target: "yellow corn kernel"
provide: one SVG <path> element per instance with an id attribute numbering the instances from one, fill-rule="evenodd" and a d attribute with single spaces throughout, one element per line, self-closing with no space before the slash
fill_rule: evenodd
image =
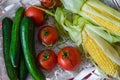
<path id="1" fill-rule="evenodd" d="M 90 13 L 88 13 L 86 12 L 87 15 L 95 20 L 96 22 L 104 27 L 113 33 L 116 33 L 114 34 L 120 35 L 120 25 L 117 25 L 112 22 L 113 21 L 108 21 L 100 17 L 94 15 Z"/>
<path id="2" fill-rule="evenodd" d="M 89 0 L 86 2 L 86 6 L 87 5 L 92 8 L 96 11 L 103 15 L 118 21 L 120 21 L 120 12 L 119 12 L 116 10 L 104 4 L 98 0 Z M 97 4 L 96 5 L 96 3 L 97 3 Z"/>
<path id="3" fill-rule="evenodd" d="M 120 68 L 120 67 L 109 58 L 106 56 L 102 50 L 92 38 L 86 33 L 86 36 L 82 37 L 83 39 L 83 45 L 84 47 L 87 51 L 96 64 L 108 75 L 115 77 L 118 76 Z"/>
<path id="4" fill-rule="evenodd" d="M 80 14 L 84 17 L 85 17 L 89 20 L 98 25 L 103 27 L 111 32 L 120 36 L 120 13 L 116 11 L 115 10 L 110 8 L 110 10 L 103 10 L 105 9 L 101 8 L 100 7 L 100 1 L 98 5 L 96 4 L 97 5 L 92 4 L 92 1 L 94 4 L 94 1 L 91 0 L 88 0 L 86 4 L 85 3 L 81 10 Z M 104 4 L 103 6 L 105 7 L 109 9 L 109 7 L 106 7 Z M 116 15 L 112 13 L 112 12 L 116 13 Z M 91 3 L 89 2 L 91 1 Z M 102 4 L 101 6 L 102 8 Z M 111 10 L 113 11 L 110 11 Z"/>

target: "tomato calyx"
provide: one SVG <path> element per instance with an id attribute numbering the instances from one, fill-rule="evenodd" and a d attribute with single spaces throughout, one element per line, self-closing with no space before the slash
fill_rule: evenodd
<path id="1" fill-rule="evenodd" d="M 69 52 L 67 51 L 63 51 L 62 54 L 63 58 L 68 58 L 69 56 Z"/>
<path id="2" fill-rule="evenodd" d="M 46 28 L 43 32 L 42 30 L 42 35 L 45 36 L 46 36 L 51 32 L 47 29 Z"/>
<path id="3" fill-rule="evenodd" d="M 45 51 L 43 55 L 42 55 L 44 59 L 43 58 L 43 62 L 44 60 L 48 60 L 50 56 L 51 55 L 47 53 L 49 52 Z"/>

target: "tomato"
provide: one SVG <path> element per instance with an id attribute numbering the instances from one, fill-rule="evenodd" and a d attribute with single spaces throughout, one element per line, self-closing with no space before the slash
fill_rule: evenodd
<path id="1" fill-rule="evenodd" d="M 71 46 L 67 46 L 65 47 L 59 51 L 58 56 L 58 63 L 62 69 L 63 68 L 65 70 L 71 71 L 76 69 L 80 64 L 81 62 L 81 57 L 79 51 L 75 48 Z"/>
<path id="2" fill-rule="evenodd" d="M 38 59 L 37 57 L 38 61 L 38 62 L 40 66 L 41 67 L 46 70 L 50 70 L 54 68 L 56 66 L 57 62 L 57 57 L 54 51 L 49 49 L 41 51 L 38 55 Z"/>
<path id="3" fill-rule="evenodd" d="M 57 8 L 55 7 L 60 6 L 61 3 L 60 0 L 41 0 L 42 4 L 48 8 Z"/>
<path id="4" fill-rule="evenodd" d="M 45 45 L 50 46 L 54 44 L 58 41 L 58 34 L 57 30 L 53 27 L 49 25 L 47 25 L 45 26 L 39 30 L 39 32 L 38 36 L 40 41 Z"/>
<path id="5" fill-rule="evenodd" d="M 36 26 L 39 26 L 43 24 L 45 20 L 45 13 L 42 11 L 36 8 L 31 6 L 32 7 L 30 7 L 26 10 L 25 15 L 32 18 Z M 41 6 L 36 6 L 42 8 L 44 7 Z"/>

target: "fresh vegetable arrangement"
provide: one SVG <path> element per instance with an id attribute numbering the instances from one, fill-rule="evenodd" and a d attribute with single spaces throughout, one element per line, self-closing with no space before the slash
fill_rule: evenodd
<path id="1" fill-rule="evenodd" d="M 88 53 L 93 62 L 100 71 L 106 76 L 110 76 L 119 78 L 120 75 L 119 74 L 120 63 L 119 62 L 120 60 L 119 51 L 117 51 L 115 47 L 114 47 L 111 45 L 114 44 L 114 40 L 115 40 L 115 42 L 119 42 L 119 36 L 114 34 L 111 32 L 110 32 L 103 28 L 93 24 L 88 21 L 84 18 L 78 15 L 74 14 L 72 14 L 73 18 L 72 16 L 73 21 L 71 21 L 66 17 L 69 17 L 65 14 L 67 13 L 66 11 L 59 8 L 58 8 L 56 12 L 55 17 L 58 23 L 62 25 L 65 30 L 69 33 L 69 35 L 74 42 L 79 46 L 82 45 L 84 49 L 84 51 Z M 113 43 L 111 44 L 107 42 L 109 42 Z M 115 38 L 116 35 L 116 40 L 113 38 Z M 58 17 L 58 15 L 60 16 L 62 17 Z"/>
<path id="2" fill-rule="evenodd" d="M 32 6 L 30 6 L 30 7 L 26 9 L 26 12 L 24 7 L 19 7 L 17 10 L 14 18 L 13 21 L 9 18 L 5 17 L 2 22 L 3 26 L 2 25 L 3 35 L 3 40 L 4 56 L 7 72 L 8 75 L 10 80 L 26 80 L 28 73 L 29 72 L 34 79 L 37 80 L 44 80 L 46 79 L 44 74 L 41 70 L 41 69 L 50 70 L 54 68 L 57 64 L 58 60 L 62 58 L 57 59 L 57 57 L 56 53 L 52 50 L 49 49 L 41 51 L 38 56 L 37 58 L 36 56 L 35 47 L 35 43 L 34 34 L 36 26 L 40 26 L 40 25 L 44 24 L 45 18 L 45 12 L 36 8 Z M 51 25 L 45 25 L 39 29 L 38 35 L 38 39 L 40 43 L 46 47 L 53 46 L 59 41 L 59 33 L 55 27 Z M 72 60 L 71 58 L 72 63 L 74 61 L 78 61 L 74 63 L 72 67 L 74 69 L 69 69 L 71 70 L 76 69 L 78 65 L 79 66 L 81 57 L 76 48 L 75 50 L 76 54 L 74 54 L 74 51 L 69 53 L 78 57 L 76 60 Z M 46 8 L 39 6 L 35 6 L 38 7 L 45 9 Z M 68 62 L 66 61 L 65 61 L 63 62 Z M 73 46 L 72 48 L 74 48 Z"/>
<path id="3" fill-rule="evenodd" d="M 90 59 L 96 67 L 105 77 L 110 78 L 115 78 L 120 79 L 120 45 L 119 47 L 120 39 L 120 34 L 119 29 L 120 25 L 119 20 L 120 22 L 120 12 L 119 12 L 112 8 L 104 4 L 98 0 L 60 0 L 41 0 L 42 5 L 32 5 L 25 10 L 24 6 L 19 8 L 18 9 L 14 18 L 13 21 L 9 18 L 4 18 L 2 22 L 3 42 L 3 50 L 5 62 L 6 67 L 8 76 L 9 76 L 10 80 L 26 80 L 28 73 L 29 72 L 34 79 L 35 80 L 44 80 L 46 79 L 46 75 L 44 74 L 43 70 L 49 71 L 56 67 L 57 66 L 64 70 L 70 71 L 74 71 L 79 67 L 82 61 L 81 55 L 88 55 L 84 57 L 89 57 Z M 66 37 L 70 38 L 76 45 L 76 47 L 70 46 L 70 45 L 60 48 L 56 46 L 58 42 L 61 42 L 60 38 L 66 38 Z M 41 48 L 41 51 L 40 51 L 37 56 L 35 49 L 35 37 L 34 31 L 35 33 L 35 28 L 37 28 L 40 27 L 37 35 L 38 37 L 38 42 L 45 47 L 43 51 Z M 45 23 L 47 20 L 46 15 L 50 16 L 54 19 L 55 25 L 50 25 Z M 51 49 L 48 48 L 55 47 L 59 49 L 59 51 L 57 52 Z M 81 52 L 82 50 L 83 48 L 83 52 Z M 80 50 L 76 49 L 79 48 Z"/>
<path id="4" fill-rule="evenodd" d="M 82 45 L 85 51 L 86 52 L 88 53 L 93 61 L 93 62 L 99 70 L 101 70 L 104 75 L 108 76 L 115 77 L 119 78 L 120 77 L 119 72 L 120 65 L 119 63 L 120 59 L 119 52 L 116 48 L 112 46 L 115 42 L 119 42 L 119 35 L 118 35 L 114 32 L 113 32 L 106 28 L 104 28 L 104 26 L 108 27 L 112 30 L 119 30 L 115 28 L 116 26 L 114 28 L 111 28 L 111 24 L 106 23 L 106 22 L 110 20 L 109 18 L 113 18 L 112 12 L 114 11 L 117 14 L 115 15 L 120 15 L 120 13 L 115 10 L 110 8 L 99 1 L 97 0 L 96 1 L 92 0 L 81 1 L 77 0 L 74 1 L 70 0 L 69 1 L 71 5 L 71 6 L 68 7 L 69 4 L 68 3 L 66 0 L 62 0 L 62 2 L 64 5 L 65 9 L 67 9 L 73 12 L 71 15 L 73 15 L 71 19 L 68 18 L 70 17 L 66 14 L 70 11 L 66 11 L 63 9 L 58 8 L 56 11 L 55 16 L 55 18 L 59 24 L 61 24 L 64 29 L 69 33 L 69 35 L 74 42 L 79 46 Z M 92 7 L 94 10 L 99 11 L 100 11 L 98 7 L 97 8 L 97 9 L 92 6 L 90 6 L 94 4 L 94 2 L 98 2 L 95 4 L 99 3 L 99 7 L 101 6 L 102 7 L 104 6 L 104 9 L 110 9 L 113 11 L 111 12 L 106 13 L 108 16 L 104 22 L 104 23 L 102 23 L 101 17 L 98 17 L 98 18 L 94 16 L 95 19 L 93 20 L 95 21 L 99 20 L 98 23 L 93 23 L 92 18 L 92 17 L 88 19 L 85 14 L 82 13 L 86 10 L 90 11 L 89 10 L 87 7 L 84 11 L 84 7 L 86 4 L 87 6 L 90 1 L 91 3 L 92 4 L 88 6 Z M 95 16 L 97 14 L 90 10 Z M 99 12 L 99 15 L 103 15 L 102 10 L 101 13 Z M 79 13 L 79 15 L 77 15 L 73 13 Z M 113 22 L 117 25 L 113 20 L 111 20 L 113 24 Z M 118 20 L 120 17 L 118 16 L 117 16 Z M 98 24 L 101 23 L 104 25 L 102 25 Z M 112 17 L 109 16 L 110 13 Z M 78 10 L 83 10 L 83 12 L 81 11 Z M 78 4 L 78 5 L 76 4 L 77 2 Z M 81 17 L 82 16 L 78 16 L 81 15 L 83 16 Z M 74 6 L 75 8 L 72 7 Z M 80 4 L 81 2 L 81 6 Z M 89 14 L 88 12 L 87 14 Z M 107 26 L 105 25 L 107 24 Z M 77 35 L 77 39 L 76 37 Z M 115 38 L 116 36 L 116 40 Z M 108 43 L 109 41 L 110 43 Z M 111 42 L 112 44 L 110 44 Z M 61 17 L 58 17 L 59 16 Z"/>

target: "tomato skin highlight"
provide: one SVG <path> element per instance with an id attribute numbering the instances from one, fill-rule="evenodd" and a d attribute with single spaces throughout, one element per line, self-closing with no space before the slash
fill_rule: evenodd
<path id="1" fill-rule="evenodd" d="M 44 44 L 47 45 L 51 45 L 55 44 L 58 40 L 59 35 L 58 34 L 57 30 L 53 27 L 49 25 L 47 25 L 43 27 L 39 30 L 39 32 L 38 36 L 40 41 Z"/>
<path id="2" fill-rule="evenodd" d="M 38 26 L 42 25 L 45 21 L 45 13 L 42 11 L 36 8 L 31 6 L 31 7 L 28 8 L 25 13 L 26 16 L 31 17 L 34 22 L 35 25 Z M 37 7 L 44 8 L 43 6 L 35 6 Z"/>
<path id="3" fill-rule="evenodd" d="M 81 61 L 81 57 L 79 51 L 75 48 L 71 46 L 67 46 L 65 47 L 59 51 L 58 56 L 58 63 L 62 69 L 63 68 L 64 70 L 73 71 L 74 70 L 80 65 Z"/>
<path id="4" fill-rule="evenodd" d="M 44 50 L 39 53 L 37 59 L 38 59 L 38 63 L 40 66 L 41 67 L 46 70 L 50 70 L 54 68 L 56 66 L 57 62 L 57 57 L 54 51 L 49 49 L 45 50 Z"/>

